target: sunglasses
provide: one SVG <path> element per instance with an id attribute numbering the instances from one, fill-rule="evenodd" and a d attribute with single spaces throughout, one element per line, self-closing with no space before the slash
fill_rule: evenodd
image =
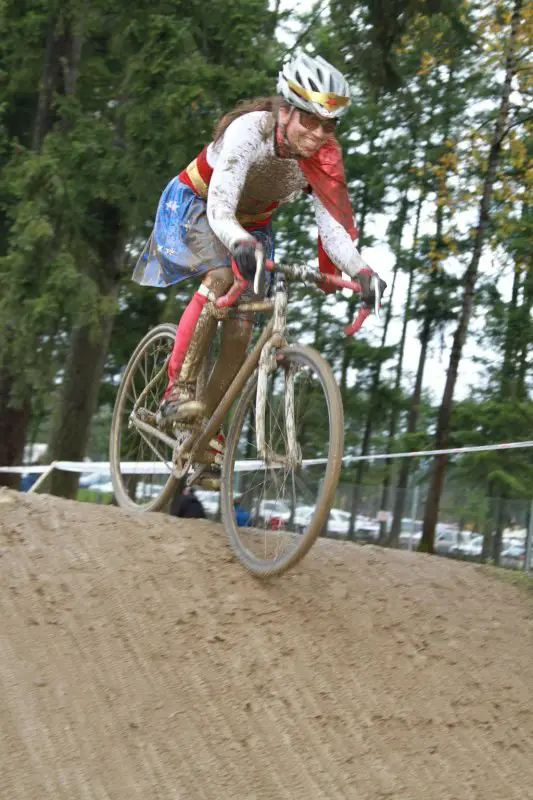
<path id="1" fill-rule="evenodd" d="M 336 129 L 338 121 L 337 119 L 327 120 L 323 120 L 316 116 L 307 112 L 299 111 L 299 121 L 302 127 L 310 131 L 316 131 L 320 126 L 325 134 L 330 135 L 334 133 Z"/>

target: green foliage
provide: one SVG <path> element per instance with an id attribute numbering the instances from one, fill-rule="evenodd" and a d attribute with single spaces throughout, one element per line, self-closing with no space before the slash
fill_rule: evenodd
<path id="1" fill-rule="evenodd" d="M 453 446 L 480 445 L 488 442 L 501 443 L 508 441 L 519 441 L 523 439 L 523 431 L 529 427 L 533 421 L 528 403 L 522 404 L 506 399 L 501 400 L 488 397 L 483 400 L 470 399 L 457 404 L 453 420 L 452 435 Z M 466 479 L 469 486 L 485 488 L 490 485 L 492 495 L 510 498 L 525 498 L 533 496 L 533 458 L 529 449 L 514 449 L 510 451 L 490 451 L 468 454 L 458 459 L 454 469 L 455 479 Z"/>
<path id="2" fill-rule="evenodd" d="M 345 390 L 346 452 L 358 453 L 368 418 L 372 418 L 371 450 L 384 451 L 389 445 L 389 422 L 396 416 L 394 451 L 432 447 L 437 412 L 423 396 L 417 431 L 405 434 L 416 362 L 401 350 L 397 324 L 409 319 L 408 340 L 417 331 L 429 344 L 438 335 L 446 336 L 460 309 L 463 271 L 473 252 L 472 217 L 476 210 L 501 83 L 502 56 L 511 3 L 493 4 L 484 15 L 476 2 L 455 3 L 450 0 L 332 0 L 298 16 L 296 9 L 280 16 L 266 0 L 171 0 L 110 5 L 99 0 L 92 4 L 2 0 L 0 14 L 4 35 L 0 47 L 0 365 L 16 376 L 14 401 L 33 396 L 36 419 L 45 431 L 64 375 L 72 329 L 89 324 L 97 336 L 104 316 L 115 315 L 90 453 L 105 452 L 105 425 L 122 369 L 142 335 L 160 320 L 177 321 L 190 290 L 188 285 L 164 292 L 138 287 L 129 281 L 133 262 L 151 229 L 159 196 L 167 182 L 209 141 L 216 120 L 243 98 L 272 93 L 283 46 L 275 37 L 280 19 L 301 20 L 301 43 L 321 53 L 349 75 L 355 100 L 339 129 L 349 187 L 364 252 L 373 244 L 390 247 L 399 279 L 413 276 L 411 304 L 392 298 L 391 329 L 383 346 L 375 330 L 347 342 L 342 331 L 347 317 L 353 317 L 357 304 L 294 290 L 290 303 L 291 337 L 310 341 L 327 356 Z M 532 135 L 524 106 L 512 110 L 495 184 L 488 235 L 502 274 L 515 287 L 511 299 L 487 267 L 474 306 L 487 311 L 480 340 L 485 361 L 482 390 L 455 407 L 450 434 L 454 445 L 520 439 L 530 423 L 533 270 L 530 249 L 532 231 L 531 174 Z M 529 496 L 533 489 L 529 450 L 450 459 L 448 484 L 467 488 L 461 502 L 468 516 L 482 506 L 487 487 L 509 498 Z M 277 256 L 298 262 L 317 258 L 312 203 L 303 198 L 281 209 L 277 221 Z M 527 70 L 519 70 L 517 81 L 524 98 L 531 92 Z M 375 463 L 365 481 L 382 480 L 383 467 Z M 413 241 L 419 197 L 422 201 L 421 228 Z M 430 464 L 421 462 L 417 473 L 424 481 Z M 119 302 L 111 288 L 121 279 Z M 519 53 L 525 68 L 526 42 Z"/>
<path id="3" fill-rule="evenodd" d="M 275 18 L 262 0 L 183 4 L 175 1 L 148 7 L 142 1 L 124 6 L 68 6 L 57 12 L 54 4 L 33 2 L 23 9 L 5 1 L 1 11 L 12 32 L 0 47 L 0 64 L 10 77 L 0 90 L 2 117 L 2 187 L 0 221 L 6 233 L 0 265 L 0 322 L 9 334 L 0 341 L 0 366 L 16 365 L 18 395 L 50 384 L 59 362 L 48 359 L 44 367 L 37 355 L 43 349 L 60 357 L 70 327 L 89 324 L 98 332 L 102 314 L 115 314 L 116 304 L 107 292 L 118 265 L 109 262 L 119 234 L 136 242 L 146 237 L 162 186 L 206 143 L 215 119 L 244 95 L 270 92 L 275 46 L 270 43 Z M 31 149 L 39 100 L 45 107 L 43 135 L 36 152 Z M 254 28 L 253 46 L 242 32 Z M 42 90 L 45 76 L 52 90 L 46 97 Z M 78 39 L 81 45 L 77 62 L 73 54 Z M 50 51 L 46 57 L 44 44 L 48 34 Z M 148 317 L 151 302 L 145 292 Z"/>

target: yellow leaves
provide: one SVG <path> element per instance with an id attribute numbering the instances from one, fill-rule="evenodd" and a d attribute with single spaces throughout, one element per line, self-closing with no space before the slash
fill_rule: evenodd
<path id="1" fill-rule="evenodd" d="M 432 266 L 432 272 L 439 268 L 441 263 L 448 257 L 448 253 L 447 249 L 441 247 L 437 249 L 436 242 L 432 240 L 429 251 L 428 256 Z"/>
<path id="2" fill-rule="evenodd" d="M 419 69 L 417 73 L 419 75 L 428 75 L 431 70 L 436 66 L 437 61 L 434 55 L 428 52 L 424 52 L 421 60 L 421 64 Z"/>
<path id="3" fill-rule="evenodd" d="M 447 152 L 442 155 L 440 159 L 440 163 L 444 171 L 451 172 L 456 174 L 458 170 L 458 157 L 456 152 Z"/>
<path id="4" fill-rule="evenodd" d="M 476 192 L 464 190 L 458 193 L 457 198 L 458 205 L 469 206 L 476 195 Z"/>
<path id="5" fill-rule="evenodd" d="M 522 9 L 522 22 L 518 31 L 518 36 L 519 44 L 525 48 L 526 48 L 525 60 L 527 60 L 529 55 L 529 49 L 533 40 L 533 4 L 530 2 L 524 5 Z"/>
<path id="6" fill-rule="evenodd" d="M 523 167 L 525 167 L 529 164 L 528 153 L 525 139 L 521 137 L 517 136 L 515 132 L 511 132 L 509 139 L 509 143 L 508 147 L 509 151 L 509 160 L 514 168 L 521 171 Z"/>
<path id="7" fill-rule="evenodd" d="M 413 167 L 410 168 L 410 172 L 416 176 L 419 180 L 422 180 L 425 176 L 426 170 L 424 166 L 422 165 L 423 166 Z"/>

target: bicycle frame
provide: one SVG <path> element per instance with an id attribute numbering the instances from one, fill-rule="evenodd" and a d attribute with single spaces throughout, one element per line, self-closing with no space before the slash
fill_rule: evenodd
<path id="1" fill-rule="evenodd" d="M 277 273 L 274 300 L 238 302 L 248 284 L 236 282 L 223 298 L 210 298 L 208 307 L 211 314 L 218 320 L 224 320 L 234 306 L 241 312 L 269 312 L 273 314 L 254 347 L 248 355 L 214 412 L 201 430 L 192 429 L 190 434 L 182 443 L 142 419 L 142 402 L 152 386 L 167 369 L 168 359 L 140 394 L 130 416 L 130 425 L 136 428 L 156 455 L 161 458 L 155 445 L 150 442 L 149 437 L 160 441 L 173 449 L 172 466 L 169 470 L 179 479 L 186 475 L 192 463 L 200 460 L 212 437 L 218 433 L 227 414 L 256 368 L 258 369 L 258 381 L 256 399 L 256 444 L 259 457 L 269 466 L 284 465 L 294 468 L 301 462 L 301 451 L 297 441 L 294 417 L 294 374 L 288 373 L 286 381 L 285 404 L 285 416 L 287 431 L 287 454 L 282 456 L 274 453 L 267 447 L 265 439 L 266 409 L 269 376 L 276 368 L 275 350 L 287 345 L 286 338 L 287 293 L 286 280 L 308 283 L 325 283 L 336 288 L 347 288 L 360 292 L 360 284 L 330 275 L 322 275 L 317 269 L 303 265 L 277 265 L 267 262 L 265 268 Z M 351 334 L 360 328 L 371 309 L 365 307 L 360 310 L 357 320 L 345 330 Z"/>

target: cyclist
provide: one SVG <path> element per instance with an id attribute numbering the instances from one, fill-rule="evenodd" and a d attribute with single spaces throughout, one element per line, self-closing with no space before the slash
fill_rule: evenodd
<path id="1" fill-rule="evenodd" d="M 304 192 L 312 196 L 319 236 L 318 249 L 320 270 L 325 273 L 345 272 L 361 283 L 364 302 L 372 303 L 372 270 L 364 263 L 356 247 L 357 232 L 348 195 L 340 147 L 334 135 L 337 124 L 350 103 L 349 87 L 343 75 L 323 58 L 300 53 L 283 65 L 277 83 L 278 95 L 244 102 L 221 118 L 215 126 L 213 138 L 192 163 L 168 184 L 159 202 L 154 228 L 135 268 L 133 278 L 141 284 L 163 287 L 202 275 L 201 283 L 181 317 L 168 369 L 169 381 L 158 415 L 159 424 L 188 423 L 211 414 L 235 376 L 246 355 L 252 331 L 251 315 L 235 314 L 224 321 L 220 354 L 207 384 L 203 402 L 196 400 L 196 385 L 200 367 L 214 335 L 217 322 L 203 311 L 206 302 L 226 294 L 236 276 L 250 281 L 254 278 L 258 255 L 273 258 L 274 243 L 272 217 L 279 206 Z M 223 453 L 223 438 L 221 434 L 209 444 L 213 458 Z M 381 294 L 386 285 L 380 281 Z"/>

